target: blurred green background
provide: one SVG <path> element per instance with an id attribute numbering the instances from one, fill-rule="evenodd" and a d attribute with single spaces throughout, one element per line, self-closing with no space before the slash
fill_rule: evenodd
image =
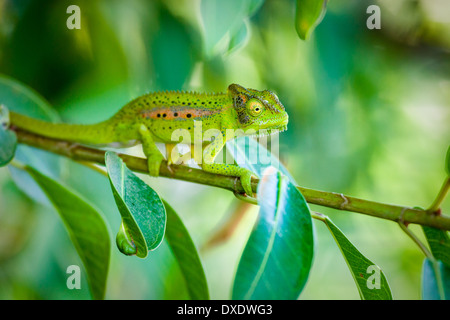
<path id="1" fill-rule="evenodd" d="M 142 1 L 70 1 L 0 0 L 0 73 L 21 81 L 43 96 L 66 122 L 93 123 L 107 118 L 133 98 L 150 91 L 182 89 L 202 91 L 224 91 L 231 82 L 252 88 L 275 90 L 290 116 L 289 130 L 280 135 L 280 157 L 300 185 L 393 204 L 427 207 L 435 197 L 444 179 L 444 160 L 450 137 L 450 2 L 433 0 L 331 1 L 324 19 L 307 42 L 300 40 L 295 30 L 295 1 L 281 0 L 251 1 L 188 0 Z M 90 297 L 85 277 L 80 291 L 66 288 L 66 266 L 81 263 L 57 214 L 46 205 L 33 200 L 15 185 L 7 168 L 0 168 L 0 299 L 81 299 Z M 329 215 L 361 252 L 383 269 L 396 299 L 419 299 L 423 255 L 395 223 L 361 215 L 312 206 L 313 210 Z M 174 299 L 187 297 L 179 270 L 167 245 L 163 245 L 145 260 L 124 256 L 113 246 L 106 298 L 113 299 Z M 166 179 L 144 178 L 181 216 L 197 246 L 201 248 L 235 210 L 239 210 L 239 202 L 227 191 Z M 316 232 L 316 251 L 310 278 L 300 299 L 360 299 L 353 280 L 333 239 L 321 222 L 314 221 Z M 234 235 L 225 242 L 201 251 L 212 299 L 228 299 L 238 260 L 257 214 L 257 207 L 250 207 Z M 52 169 L 61 181 L 80 192 L 105 213 L 113 236 L 121 222 L 107 179 L 83 166 L 54 156 L 55 165 Z M 375 3 L 381 7 L 381 30 L 368 30 L 366 7 Z M 73 3 L 81 7 L 81 30 L 68 30 L 66 8 Z M 443 212 L 450 213 L 449 200 L 443 203 Z M 420 227 L 410 226 L 422 238 Z"/>

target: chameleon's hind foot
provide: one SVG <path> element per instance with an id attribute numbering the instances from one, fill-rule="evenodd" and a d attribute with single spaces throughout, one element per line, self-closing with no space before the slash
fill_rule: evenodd
<path id="1" fill-rule="evenodd" d="M 147 158 L 148 168 L 148 172 L 150 176 L 158 177 L 159 175 L 160 167 L 161 163 L 164 159 L 164 157 L 154 143 L 152 135 L 148 128 L 145 125 L 141 124 L 138 129 L 140 134 L 142 143 L 143 151 Z"/>

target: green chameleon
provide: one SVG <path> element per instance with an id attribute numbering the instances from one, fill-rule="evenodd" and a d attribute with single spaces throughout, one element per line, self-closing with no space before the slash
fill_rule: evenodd
<path id="1" fill-rule="evenodd" d="M 248 196 L 252 196 L 251 179 L 253 173 L 249 170 L 233 164 L 224 164 L 214 163 L 215 158 L 227 141 L 237 136 L 233 134 L 229 135 L 230 129 L 236 130 L 242 129 L 244 135 L 258 135 L 278 132 L 286 130 L 288 121 L 288 115 L 278 98 L 273 92 L 267 90 L 261 91 L 245 88 L 236 84 L 230 84 L 227 93 L 214 93 L 208 94 L 173 91 L 150 93 L 137 98 L 126 105 L 108 120 L 95 124 L 86 125 L 76 124 L 56 124 L 35 119 L 12 112 L 10 114 L 11 125 L 37 134 L 53 138 L 91 145 L 101 145 L 137 141 L 142 143 L 143 151 L 148 160 L 148 167 L 150 176 L 158 176 L 161 162 L 164 158 L 155 143 L 165 143 L 168 156 L 175 145 L 172 136 L 175 130 L 180 129 L 188 130 L 191 141 L 199 141 L 198 130 L 194 130 L 195 123 L 201 121 L 202 131 L 214 129 L 217 133 L 209 143 L 202 142 L 203 157 L 201 165 L 204 171 L 230 176 L 240 177 L 245 192 Z"/>

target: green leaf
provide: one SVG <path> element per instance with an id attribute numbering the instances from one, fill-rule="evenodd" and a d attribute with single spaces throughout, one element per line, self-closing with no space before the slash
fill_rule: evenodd
<path id="1" fill-rule="evenodd" d="M 212 56 L 228 48 L 228 41 L 236 36 L 237 33 L 242 33 L 242 25 L 244 20 L 255 12 L 262 5 L 263 1 L 261 0 L 230 0 L 226 1 L 216 0 L 201 0 L 200 9 L 203 24 L 204 38 L 204 47 L 207 56 Z M 226 44 L 222 46 L 221 44 Z"/>
<path id="2" fill-rule="evenodd" d="M 31 117 L 44 120 L 56 121 L 60 119 L 57 114 L 46 100 L 35 91 L 24 84 L 16 80 L 5 75 L 0 74 L 0 103 L 6 106 L 9 110 L 25 114 Z"/>
<path id="3" fill-rule="evenodd" d="M 262 176 L 264 170 L 269 166 L 273 166 L 278 169 L 289 178 L 292 183 L 296 183 L 294 179 L 276 157 L 272 154 L 261 144 L 249 137 L 243 137 L 227 142 L 227 149 L 233 156 L 237 164 L 250 170 L 260 176 Z M 355 254 L 355 256 L 359 256 L 362 260 L 366 260 L 367 265 L 365 267 L 363 275 L 366 274 L 367 268 L 372 265 L 375 266 L 372 262 L 364 257 L 351 243 L 339 229 L 335 226 L 331 220 L 327 217 L 326 223 L 336 240 L 336 237 L 333 231 L 338 234 L 338 238 L 342 244 L 348 244 L 345 248 L 345 252 L 349 255 Z M 383 299 L 392 299 L 389 287 L 385 278 L 384 274 L 380 271 L 381 289 L 384 292 L 379 296 Z M 355 279 L 359 291 L 367 289 L 366 280 L 360 279 L 359 283 L 356 278 Z M 354 276 L 354 270 L 358 268 L 349 264 L 354 262 L 351 258 L 347 262 L 347 257 L 344 255 L 351 272 Z M 372 296 L 369 291 L 365 293 L 366 299 L 371 299 Z M 362 289 L 358 286 L 364 281 Z M 358 277 L 362 272 L 357 272 Z M 375 269 L 371 272 L 378 272 Z M 373 290 L 380 291 L 380 290 L 373 289 Z"/>
<path id="4" fill-rule="evenodd" d="M 378 266 L 364 256 L 345 236 L 342 232 L 328 217 L 321 215 L 322 219 L 321 220 L 325 223 L 332 234 L 338 246 L 341 251 L 353 277 L 357 286 L 361 299 L 366 300 L 392 300 L 392 294 L 386 278 L 384 274 Z"/>
<path id="5" fill-rule="evenodd" d="M 258 196 L 260 207 L 259 217 L 247 243 L 239 263 L 234 283 L 232 299 L 297 299 L 306 283 L 312 263 L 313 255 L 313 228 L 309 209 L 304 198 L 294 185 L 285 176 L 271 168 L 266 171 L 258 189 Z"/>
<path id="6" fill-rule="evenodd" d="M 6 165 L 11 161 L 14 156 L 17 144 L 17 137 L 15 133 L 0 126 L 0 167 L 2 167 Z"/>
<path id="7" fill-rule="evenodd" d="M 425 257 L 422 270 L 422 300 L 450 300 L 450 268 L 440 261 L 432 261 Z"/>
<path id="8" fill-rule="evenodd" d="M 44 175 L 32 167 L 26 166 L 25 169 L 29 173 L 42 189 L 58 212 L 81 259 L 86 270 L 88 282 L 93 299 L 103 299 L 105 295 L 106 285 L 110 256 L 110 237 L 109 232 L 102 216 L 99 211 L 86 202 L 83 198 L 54 180 Z"/>
<path id="9" fill-rule="evenodd" d="M 422 298 L 425 300 L 450 299 L 450 239 L 446 231 L 426 226 L 422 226 L 422 229 L 429 245 L 432 254 L 435 259 L 431 260 L 427 258 L 424 260 L 422 272 Z"/>
<path id="10" fill-rule="evenodd" d="M 249 26 L 247 21 L 244 21 L 236 32 L 230 39 L 228 46 L 228 53 L 234 52 L 235 51 L 245 46 L 250 35 L 250 31 Z"/>
<path id="11" fill-rule="evenodd" d="M 105 155 L 105 162 L 111 186 L 116 203 L 122 217 L 122 225 L 116 239 L 117 246 L 121 252 L 127 255 L 135 255 L 141 258 L 145 258 L 149 251 L 156 249 L 161 243 L 163 239 L 166 225 L 166 213 L 163 202 L 155 191 L 128 169 L 121 159 L 113 152 L 108 151 Z"/>
<path id="12" fill-rule="evenodd" d="M 155 34 L 150 36 L 148 40 L 150 51 L 149 62 L 153 69 L 152 73 L 158 81 L 155 83 L 159 89 L 170 90 L 181 89 L 191 75 L 193 68 L 199 57 L 200 52 L 200 34 L 182 19 L 177 18 L 164 9 L 159 12 L 159 31 Z"/>
<path id="13" fill-rule="evenodd" d="M 4 166 L 10 162 L 14 156 L 17 144 L 17 138 L 16 134 L 12 131 L 8 130 L 9 126 L 9 114 L 8 109 L 4 106 L 0 104 L 0 167 Z"/>
<path id="14" fill-rule="evenodd" d="M 296 30 L 299 36 L 303 40 L 308 40 L 314 30 L 317 26 L 322 20 L 326 12 L 326 8 L 328 0 L 297 0 L 296 15 L 295 24 Z"/>
<path id="15" fill-rule="evenodd" d="M 450 267 L 450 239 L 446 231 L 426 226 L 422 226 L 422 228 L 432 253 L 435 258 L 442 261 L 447 267 Z"/>
<path id="16" fill-rule="evenodd" d="M 179 265 L 187 286 L 188 291 L 191 299 L 205 300 L 209 299 L 209 293 L 205 274 L 198 254 L 195 246 L 189 234 L 181 220 L 172 207 L 167 202 L 163 201 L 167 215 L 167 224 L 165 236 L 172 251 Z"/>
<path id="17" fill-rule="evenodd" d="M 0 75 L 0 105 L 2 104 L 8 108 L 8 110 L 18 112 L 39 119 L 51 121 L 57 121 L 58 117 L 47 101 L 32 89 L 17 81 L 4 75 Z M 62 159 L 56 155 L 51 153 L 24 145 L 18 145 L 15 154 L 15 158 L 21 163 L 30 165 L 46 175 L 58 180 L 60 174 L 60 170 Z M 29 197 L 42 204 L 46 205 L 50 205 L 46 196 L 31 176 L 25 171 L 9 166 L 12 178 L 18 187 L 26 193 Z"/>

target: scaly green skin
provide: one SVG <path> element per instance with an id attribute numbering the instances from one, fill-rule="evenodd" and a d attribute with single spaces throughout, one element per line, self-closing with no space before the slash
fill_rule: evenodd
<path id="1" fill-rule="evenodd" d="M 174 143 L 172 136 L 179 129 L 187 130 L 190 145 L 195 147 L 197 141 L 201 143 L 203 159 L 194 158 L 201 161 L 203 170 L 214 173 L 239 177 L 246 193 L 252 197 L 251 180 L 252 172 L 233 164 L 213 164 L 215 158 L 227 141 L 236 137 L 230 130 L 243 129 L 243 134 L 254 135 L 272 133 L 285 130 L 288 122 L 288 116 L 278 98 L 275 94 L 267 90 L 261 91 L 245 88 L 236 84 L 230 84 L 227 93 L 207 94 L 174 91 L 151 93 L 140 97 L 130 102 L 108 120 L 97 124 L 87 125 L 65 124 L 55 124 L 34 119 L 12 112 L 10 113 L 11 125 L 32 132 L 49 137 L 92 145 L 118 143 L 127 143 L 131 141 L 140 141 L 143 147 L 143 151 L 148 160 L 149 174 L 158 177 L 160 164 L 164 157 L 156 147 L 155 142 L 165 143 L 168 151 L 172 150 Z M 213 141 L 207 143 L 203 142 L 203 134 L 208 130 L 213 130 Z"/>

